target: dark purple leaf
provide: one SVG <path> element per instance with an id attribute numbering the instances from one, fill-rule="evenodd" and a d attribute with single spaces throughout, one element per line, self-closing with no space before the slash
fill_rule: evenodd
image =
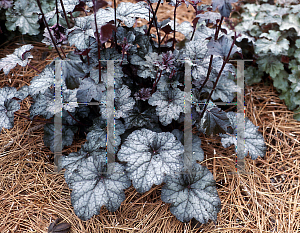
<path id="1" fill-rule="evenodd" d="M 85 2 L 81 1 L 79 1 L 81 2 L 77 5 L 75 7 L 73 11 L 73 12 L 78 11 L 84 11 L 85 13 L 85 11 L 84 7 L 86 6 Z"/>
<path id="2" fill-rule="evenodd" d="M 113 24 L 109 23 L 106 23 L 108 24 L 102 26 L 100 30 L 100 42 L 103 43 L 107 42 L 112 36 L 113 29 L 115 31 L 117 31 L 117 29 Z"/>
<path id="3" fill-rule="evenodd" d="M 99 9 L 108 5 L 108 3 L 106 1 L 102 0 L 98 0 L 95 2 L 95 6 L 94 6 L 96 10 L 97 12 L 98 10 Z"/>
<path id="4" fill-rule="evenodd" d="M 167 25 L 161 28 L 162 32 L 163 31 L 167 34 L 172 33 L 170 32 L 174 32 L 173 31 L 170 25 Z"/>

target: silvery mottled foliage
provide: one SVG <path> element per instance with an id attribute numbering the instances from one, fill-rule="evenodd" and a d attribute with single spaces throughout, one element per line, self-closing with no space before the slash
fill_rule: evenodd
<path id="1" fill-rule="evenodd" d="M 205 107 L 199 103 L 207 101 L 207 96 L 211 91 L 233 40 L 233 31 L 224 26 L 219 33 L 219 39 L 214 42 L 215 29 L 207 28 L 206 23 L 216 23 L 217 19 L 221 18 L 219 13 L 212 13 L 209 5 L 196 6 L 199 0 L 177 1 L 179 7 L 182 3 L 191 4 L 197 9 L 199 19 L 192 41 L 190 39 L 194 29 L 190 22 L 176 23 L 175 28 L 173 20 L 167 19 L 157 24 L 158 30 L 167 32 L 169 41 L 161 46 L 161 54 L 158 48 L 158 43 L 151 39 L 156 37 L 152 34 L 146 35 L 149 26 L 133 27 L 137 18 L 149 20 L 149 7 L 146 2 L 131 3 L 123 2 L 117 7 L 116 38 L 109 33 L 103 33 L 103 26 L 114 21 L 114 9 L 110 7 L 97 9 L 96 20 L 102 43 L 111 37 L 115 47 L 100 46 L 101 67 L 99 67 L 98 46 L 95 34 L 96 27 L 93 14 L 79 18 L 79 11 L 73 12 L 77 4 L 93 7 L 93 0 L 63 0 L 64 6 L 68 15 L 72 14 L 71 28 L 66 30 L 66 24 L 59 0 L 59 22 L 56 22 L 55 0 L 43 0 L 42 5 L 46 20 L 51 28 L 57 44 L 67 42 L 76 47 L 75 51 L 69 52 L 66 59 L 62 62 L 61 90 L 62 98 L 62 109 L 58 111 L 54 102 L 55 94 L 54 88 L 60 88 L 55 82 L 55 61 L 48 65 L 40 74 L 33 78 L 29 87 L 25 86 L 18 91 L 6 88 L 0 89 L 0 127 L 12 128 L 14 112 L 20 108 L 18 102 L 30 94 L 35 99 L 30 108 L 30 117 L 40 115 L 48 119 L 62 110 L 62 135 L 54 139 L 54 124 L 46 124 L 44 128 L 44 144 L 54 152 L 61 148 L 54 148 L 54 142 L 62 143 L 62 147 L 72 144 L 74 135 L 82 137 L 84 133 L 87 140 L 77 152 L 59 158 L 59 169 L 65 168 L 65 179 L 72 191 L 71 200 L 76 215 L 83 220 L 88 220 L 104 206 L 110 211 L 116 211 L 125 199 L 124 189 L 131 185 L 130 179 L 138 192 L 143 193 L 150 190 L 152 186 L 167 182 L 162 191 L 162 199 L 171 204 L 170 210 L 180 221 L 187 222 L 193 217 L 202 223 L 206 223 L 209 219 L 216 220 L 220 204 L 212 174 L 206 169 L 195 162 L 204 160 L 200 137 L 192 135 L 192 160 L 187 171 L 183 171 L 185 166 L 184 140 L 183 133 L 176 128 L 183 126 L 185 118 L 185 95 L 183 91 L 185 82 L 184 59 L 191 65 L 192 93 L 192 127 L 196 126 L 200 132 L 207 134 L 217 133 L 232 133 L 234 125 L 226 114 L 214 105 L 209 105 L 201 121 L 200 115 Z M 38 31 L 36 3 L 29 5 L 27 0 L 16 0 L 20 5 L 6 11 L 10 14 L 7 25 L 12 28 L 20 27 L 23 34 L 27 32 L 32 34 Z M 232 101 L 237 88 L 233 76 L 236 71 L 233 66 L 226 64 L 211 100 Z M 0 65 L 6 74 L 17 64 L 27 65 L 30 54 L 25 52 L 33 47 L 28 44 L 24 51 L 19 48 L 14 59 L 0 59 Z M 114 126 L 113 138 L 107 136 L 107 93 L 113 94 L 114 104 Z M 282 28 L 299 30 L 298 24 L 291 26 L 295 19 L 287 16 L 285 10 L 278 10 L 265 15 L 269 21 L 271 14 L 284 22 Z M 218 8 L 222 16 L 229 15 L 231 11 L 231 3 L 237 0 L 213 0 L 213 8 Z M 114 93 L 108 83 L 107 60 L 122 60 L 114 65 Z M 114 146 L 115 153 L 124 165 L 117 163 L 107 164 L 106 150 L 109 143 Z M 181 33 L 187 38 L 171 51 L 173 30 Z M 265 35 L 257 29 L 256 33 L 280 44 L 279 37 L 272 31 Z M 258 60 L 258 64 L 271 72 L 278 72 L 269 61 Z M 214 54 L 209 80 L 199 93 L 200 88 L 206 78 L 209 66 L 210 54 Z M 86 106 L 78 107 L 78 102 L 89 102 L 93 99 L 100 102 L 99 106 Z M 250 155 L 254 152 L 253 145 L 262 146 L 263 137 L 258 142 L 251 138 Z M 222 139 L 222 144 L 226 146 L 235 141 L 227 134 Z M 289 78 L 295 90 L 300 90 L 296 84 L 296 71 Z M 295 60 L 289 63 L 295 69 L 297 61 L 300 50 L 295 52 Z M 298 103 L 296 94 L 285 97 L 291 102 Z M 50 46 L 49 36 L 45 35 L 43 42 Z M 256 20 L 256 24 L 261 24 L 262 13 Z M 231 55 L 241 49 L 235 46 Z M 242 34 L 241 38 L 252 38 Z M 291 12 L 296 12 L 298 8 L 294 7 Z M 170 4 L 174 6 L 176 1 L 172 0 Z M 251 125 L 249 132 L 255 131 Z M 101 77 L 99 80 L 99 69 L 101 69 Z M 158 0 L 149 0 L 152 4 Z M 300 47 L 299 41 L 295 46 Z"/>
<path id="2" fill-rule="evenodd" d="M 258 156 L 263 157 L 264 157 L 267 148 L 266 147 L 263 136 L 258 130 L 259 127 L 254 125 L 246 116 L 245 121 L 245 129 L 236 129 L 237 124 L 236 115 L 238 113 L 231 112 L 227 112 L 227 115 L 234 130 L 234 131 L 233 135 L 224 134 L 220 134 L 222 145 L 226 148 L 231 145 L 233 144 L 237 147 L 237 141 L 235 135 L 237 134 L 237 130 L 244 130 L 245 150 L 244 156 L 247 156 L 248 152 L 252 159 L 257 159 Z"/>
<path id="3" fill-rule="evenodd" d="M 55 84 L 54 73 L 54 69 L 49 65 L 47 65 L 41 73 L 33 78 L 30 82 L 31 84 L 29 87 L 29 91 L 30 95 L 35 95 L 39 93 L 44 94 L 47 89 Z"/>
<path id="4" fill-rule="evenodd" d="M 284 38 L 279 41 L 278 40 L 278 39 L 281 34 L 281 32 L 273 30 L 269 30 L 269 32 L 267 33 L 263 33 L 260 35 L 260 39 L 257 40 L 255 44 L 255 51 L 257 54 L 262 53 L 266 53 L 269 51 L 270 51 L 275 55 L 287 55 L 287 54 L 289 47 L 289 41 L 285 38 Z M 266 37 L 267 38 L 262 38 L 262 37 Z"/>
<path id="5" fill-rule="evenodd" d="M 72 190 L 71 197 L 71 201 L 76 215 L 84 221 L 90 219 L 93 215 L 97 215 L 103 205 L 110 211 L 113 212 L 117 210 L 125 199 L 124 189 L 128 188 L 132 184 L 124 171 L 124 166 L 118 163 L 107 164 L 106 159 L 106 150 L 100 150 L 89 153 L 83 151 L 78 155 L 74 153 L 66 157 L 62 157 L 62 161 L 60 163 L 66 168 L 65 177 L 66 182 Z"/>
<path id="6" fill-rule="evenodd" d="M 150 108 L 141 113 L 140 109 L 136 106 L 134 106 L 134 108 L 128 112 L 128 116 L 124 118 L 125 124 L 126 129 L 137 127 L 150 126 L 148 127 L 152 128 L 154 127 L 154 123 L 156 123 L 158 122 L 158 118 L 156 115 L 155 110 L 154 108 Z"/>
<path id="7" fill-rule="evenodd" d="M 23 100 L 29 95 L 29 86 L 25 85 L 23 86 L 19 89 L 18 90 L 18 91 L 15 95 L 15 97 L 20 99 Z"/>
<path id="8" fill-rule="evenodd" d="M 55 128 L 54 124 L 49 124 L 47 123 L 44 128 L 44 135 L 43 139 L 45 146 L 50 147 L 50 149 L 53 153 L 55 149 L 55 147 L 54 149 L 55 143 L 53 142 L 57 142 L 62 143 L 62 149 L 64 146 L 68 146 L 72 145 L 73 140 L 74 136 L 78 129 L 76 126 L 68 126 L 62 125 L 62 133 L 61 135 L 62 137 L 58 139 L 59 138 L 54 139 Z"/>
<path id="9" fill-rule="evenodd" d="M 68 41 L 70 45 L 75 45 L 77 49 L 82 50 L 87 49 L 89 46 L 89 37 L 94 37 L 94 31 L 91 26 L 90 21 L 91 19 L 87 17 L 78 17 L 80 18 L 76 18 L 74 27 L 70 29 L 67 29 L 66 33 L 68 36 Z"/>
<path id="10" fill-rule="evenodd" d="M 47 88 L 45 92 L 43 93 L 39 93 L 35 96 L 35 100 L 33 104 L 31 105 L 30 110 L 30 117 L 35 117 L 33 116 L 41 115 L 45 117 L 46 119 L 50 119 L 52 116 L 61 111 L 62 110 L 56 108 L 54 88 L 52 86 L 51 88 Z M 63 105 L 63 109 L 73 111 L 77 104 L 76 105 L 77 100 L 76 96 L 77 90 L 68 90 L 64 87 L 63 86 L 62 93 L 62 103 L 75 102 L 75 103 L 69 105 L 65 104 Z"/>
<path id="11" fill-rule="evenodd" d="M 139 193 L 143 193 L 151 189 L 153 184 L 160 185 L 164 180 L 165 175 L 174 173 L 175 172 L 180 172 L 183 162 L 180 155 L 183 153 L 183 145 L 176 139 L 174 135 L 168 132 L 157 133 L 144 128 L 140 130 L 136 130 L 127 137 L 126 141 L 122 144 L 117 156 L 118 156 L 119 160 L 127 162 L 126 169 L 135 188 Z"/>
<path id="12" fill-rule="evenodd" d="M 215 186 L 215 181 L 213 176 L 209 170 L 199 164 L 195 163 L 192 170 L 190 174 L 177 174 L 173 176 L 167 176 L 166 180 L 166 184 L 162 187 L 161 196 L 162 201 L 167 203 L 171 203 L 170 209 L 171 213 L 175 215 L 181 222 L 187 222 L 194 218 L 203 224 L 208 222 L 210 219 L 216 222 L 217 218 L 217 214 L 221 208 L 221 202 L 217 190 Z"/>
<path id="13" fill-rule="evenodd" d="M 234 97 L 234 93 L 238 92 L 240 93 L 241 92 L 241 88 L 238 86 L 236 84 L 233 80 L 231 80 L 224 75 L 221 75 L 221 76 L 213 93 L 211 98 L 214 100 L 222 99 L 221 100 L 221 101 L 226 102 L 232 102 L 235 96 Z M 208 91 L 206 92 L 210 93 L 212 89 L 212 87 L 209 87 L 206 85 L 203 89 L 203 91 Z"/>
<path id="14" fill-rule="evenodd" d="M 127 116 L 128 116 L 128 112 L 132 109 L 135 103 L 135 101 L 131 96 L 130 98 L 131 92 L 131 91 L 128 86 L 124 85 L 122 85 L 122 87 L 116 90 L 115 91 L 115 118 L 117 119 L 121 117 L 123 118 Z M 103 118 L 107 119 L 107 111 L 106 106 L 105 104 L 100 106 L 101 112 Z M 102 97 L 101 96 L 101 101 L 102 103 L 106 103 L 107 93 L 107 91 L 104 91 Z"/>
<path id="15" fill-rule="evenodd" d="M 40 12 L 37 6 L 36 2 L 31 2 L 28 0 L 17 0 L 14 4 L 14 6 L 8 9 L 5 13 L 7 22 L 5 23 L 7 30 L 13 31 L 18 27 L 22 34 L 36 35 L 39 34 L 38 14 L 36 14 Z"/>
<path id="16" fill-rule="evenodd" d="M 148 101 L 149 104 L 153 106 L 157 106 L 156 109 L 157 114 L 159 117 L 160 122 L 165 126 L 171 123 L 172 119 L 176 120 L 178 119 L 181 112 L 184 112 L 184 92 L 183 92 L 178 88 L 174 88 L 176 89 L 171 89 L 167 91 L 156 91 Z"/>
<path id="17" fill-rule="evenodd" d="M 232 45 L 233 41 L 230 37 L 223 35 L 216 41 L 213 39 L 212 38 L 208 44 L 207 43 L 208 53 L 210 55 L 217 55 L 222 57 L 225 58 L 228 56 L 230 49 Z M 234 45 L 232 49 L 229 57 L 231 57 L 234 53 L 238 51 L 238 49 L 236 45 Z"/>
<path id="18" fill-rule="evenodd" d="M 96 101 L 100 101 L 102 94 L 105 90 L 105 87 L 103 83 L 97 84 L 95 84 L 95 81 L 91 78 L 89 77 L 82 80 L 80 85 L 78 89 L 77 90 L 77 96 L 78 102 L 84 103 L 83 102 L 87 103 L 91 102 L 92 99 L 95 99 Z"/>
<path id="19" fill-rule="evenodd" d="M 201 139 L 197 136 L 193 134 L 192 136 L 192 140 L 193 156 L 193 162 L 196 162 L 196 160 L 200 161 L 200 162 L 204 160 L 204 153 L 201 147 Z M 184 146 L 184 133 L 181 131 L 177 129 L 175 129 L 171 132 Z"/>
<path id="20" fill-rule="evenodd" d="M 119 19 L 124 22 L 124 24 L 128 27 L 133 27 L 135 20 L 136 16 L 138 18 L 149 19 L 149 11 L 147 8 L 147 3 L 142 1 L 139 2 L 135 4 L 130 2 L 121 2 L 118 6 L 116 11 L 117 13 L 117 19 Z M 150 13 L 150 17 L 153 17 L 152 14 L 153 13 Z"/>
<path id="21" fill-rule="evenodd" d="M 8 129 L 12 128 L 14 124 L 14 112 L 19 110 L 20 106 L 17 100 L 11 99 L 16 95 L 17 91 L 14 87 L 5 87 L 1 89 L 0 90 L 0 133 L 2 129 L 4 126 L 7 130 Z"/>
<path id="22" fill-rule="evenodd" d="M 199 22 L 207 20 L 210 23 L 214 23 L 214 25 L 219 18 L 220 21 L 221 16 L 220 18 L 220 13 L 214 12 L 204 12 L 206 13 L 196 15 L 196 18 L 199 18 L 198 22 L 201 23 Z"/>
<path id="23" fill-rule="evenodd" d="M 107 124 L 106 120 L 101 117 L 99 117 L 93 120 L 93 126 L 89 128 L 89 132 L 86 137 L 87 141 L 82 147 L 84 150 L 88 151 L 92 151 L 96 150 L 100 148 L 106 148 L 107 134 L 106 128 Z M 114 138 L 115 142 L 112 144 L 115 146 L 116 150 L 121 143 L 121 140 L 120 135 L 122 135 L 125 131 L 125 127 L 123 123 L 119 120 L 115 120 L 115 125 Z"/>
<path id="24" fill-rule="evenodd" d="M 179 86 L 183 86 L 185 85 L 180 82 L 179 81 L 180 76 L 177 72 L 176 74 L 176 69 L 174 69 L 175 71 L 175 73 L 167 74 L 163 72 L 163 73 L 157 85 L 157 89 L 161 91 L 169 90 L 171 88 L 173 89 L 178 87 Z M 171 79 L 170 77 L 171 75 Z"/>
<path id="25" fill-rule="evenodd" d="M 29 63 L 28 59 L 34 57 L 28 51 L 32 49 L 34 47 L 30 44 L 26 45 L 23 45 L 22 47 L 15 49 L 14 53 L 12 54 L 10 54 L 0 60 L 0 70 L 4 69 L 3 70 L 3 72 L 7 75 L 11 69 L 12 69 L 18 64 L 24 67 L 25 66 Z"/>

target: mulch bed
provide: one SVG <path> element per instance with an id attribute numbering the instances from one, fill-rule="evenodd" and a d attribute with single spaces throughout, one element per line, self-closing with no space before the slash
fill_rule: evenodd
<path id="1" fill-rule="evenodd" d="M 278 94 L 273 86 L 265 86 L 261 83 L 245 88 L 245 99 L 246 115 L 259 129 L 263 134 L 268 148 L 265 157 L 252 160 L 248 156 L 245 160 L 245 174 L 236 174 L 235 147 L 223 148 L 218 137 L 201 137 L 205 158 L 201 164 L 210 170 L 216 180 L 219 194 L 222 204 L 222 208 L 218 215 L 217 225 L 211 222 L 199 226 L 196 222 L 182 223 L 175 218 L 169 211 L 169 204 L 163 203 L 160 199 L 161 186 L 156 186 L 144 194 L 138 194 L 132 186 L 126 190 L 126 199 L 114 214 L 102 207 L 100 214 L 87 221 L 81 221 L 74 213 L 70 198 L 71 191 L 65 182 L 63 173 L 54 173 L 53 155 L 43 142 L 43 130 L 44 122 L 30 121 L 22 117 L 15 115 L 14 128 L 1 130 L 0 137 L 0 233 L 19 232 L 47 232 L 49 224 L 59 217 L 71 224 L 71 232 L 77 233 L 96 232 L 190 232 L 300 232 L 300 200 L 299 196 L 300 186 L 299 182 L 300 170 L 299 160 L 300 154 L 300 122 L 293 120 L 293 112 L 289 111 L 282 100 L 278 99 Z M 19 88 L 25 84 L 29 85 L 32 78 L 38 74 L 35 70 L 17 65 L 7 76 L 0 72 L 0 87 L 9 86 Z M 34 58 L 29 63 L 41 71 L 50 62 L 41 59 L 44 52 L 48 50 L 43 43 L 32 43 L 35 47 L 30 51 Z M 17 113 L 29 117 L 29 108 L 32 102 L 32 98 L 28 97 L 21 102 L 21 108 Z M 0 59 L 22 45 L 13 43 L 0 50 Z M 78 151 L 85 140 L 77 141 L 64 149 L 63 153 Z M 185 15 L 180 21 L 191 21 L 193 11 L 182 14 L 185 6 L 178 12 L 178 17 Z M 48 60 L 56 57 L 55 51 L 49 53 Z M 163 11 L 168 12 L 168 5 L 164 4 Z M 44 120 L 41 116 L 34 119 Z M 158 18 L 162 17 L 163 13 L 159 13 Z"/>

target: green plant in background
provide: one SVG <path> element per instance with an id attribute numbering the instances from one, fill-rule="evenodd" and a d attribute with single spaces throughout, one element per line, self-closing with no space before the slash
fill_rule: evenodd
<path id="1" fill-rule="evenodd" d="M 251 3 L 244 4 L 238 13 L 238 18 L 242 20 L 236 25 L 234 30 L 243 32 L 253 40 L 246 41 L 245 39 L 238 44 L 243 49 L 243 55 L 250 53 L 256 61 L 256 65 L 248 67 L 245 71 L 245 82 L 249 85 L 260 82 L 264 75 L 268 75 L 272 78 L 274 86 L 280 94 L 279 98 L 284 100 L 289 110 L 294 110 L 294 119 L 300 121 L 300 44 L 300 5 L 293 5 L 297 1 L 288 1 L 280 0 L 274 4 L 265 3 L 268 1 L 260 1 L 259 4 L 255 3 Z"/>

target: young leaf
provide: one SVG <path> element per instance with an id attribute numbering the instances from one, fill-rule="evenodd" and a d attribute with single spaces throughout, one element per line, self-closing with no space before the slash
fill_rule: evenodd
<path id="1" fill-rule="evenodd" d="M 64 160 L 71 160 L 66 167 L 65 179 L 71 190 L 72 188 L 71 199 L 75 214 L 81 219 L 85 221 L 89 219 L 94 215 L 98 215 L 103 204 L 109 211 L 114 212 L 119 208 L 121 204 L 126 198 L 124 190 L 132 184 L 124 171 L 124 166 L 118 163 L 107 164 L 106 159 L 106 150 L 91 152 L 90 156 L 86 153 L 77 159 L 77 163 L 74 158 L 76 155 L 69 158 L 69 156 L 63 158 L 62 164 L 65 164 Z"/>
<path id="2" fill-rule="evenodd" d="M 178 219 L 182 222 L 187 222 L 194 218 L 203 224 L 208 222 L 210 219 L 216 222 L 217 218 L 217 214 L 221 208 L 221 202 L 216 188 L 216 184 L 213 176 L 210 171 L 206 168 L 197 163 L 195 163 L 190 174 L 177 174 L 173 176 L 167 176 L 166 180 L 166 184 L 162 187 L 161 196 L 162 201 L 167 203 L 171 203 L 170 211 Z"/>
<path id="3" fill-rule="evenodd" d="M 148 101 L 149 104 L 153 106 L 157 106 L 156 111 L 159 117 L 160 122 L 165 126 L 166 126 L 172 122 L 172 119 L 176 120 L 178 119 L 181 112 L 184 112 L 184 92 L 183 92 L 178 88 L 174 88 L 176 89 L 171 89 L 167 91 L 156 91 Z"/>
<path id="4" fill-rule="evenodd" d="M 13 3 L 13 1 L 7 0 L 1 0 L 0 3 L 0 10 L 2 8 L 7 9 L 11 7 Z"/>
<path id="5" fill-rule="evenodd" d="M 212 3 L 213 11 L 215 11 L 217 7 L 219 11 L 223 17 L 229 17 L 232 9 L 231 3 L 234 3 L 238 1 L 236 0 L 212 0 Z"/>
<path id="6" fill-rule="evenodd" d="M 0 70 L 4 69 L 3 70 L 6 76 L 12 68 L 13 69 L 17 64 L 18 64 L 24 67 L 25 66 L 28 64 L 28 59 L 33 57 L 28 51 L 32 49 L 34 47 L 30 44 L 26 44 L 28 45 L 23 45 L 22 47 L 15 49 L 14 53 L 12 54 L 10 54 L 0 60 Z"/>
<path id="7" fill-rule="evenodd" d="M 220 99 L 224 102 L 232 102 L 234 98 L 234 93 L 239 92 L 240 94 L 241 90 L 240 87 L 236 85 L 236 83 L 232 80 L 231 80 L 224 75 L 221 75 L 221 76 L 213 93 L 211 97 L 213 100 L 217 100 Z M 203 91 L 208 91 L 206 92 L 210 93 L 212 89 L 212 87 L 210 88 L 207 86 L 203 88 Z"/>
<path id="8" fill-rule="evenodd" d="M 263 157 L 264 157 L 267 148 L 266 147 L 263 136 L 258 130 L 259 127 L 254 125 L 246 116 L 245 121 L 245 129 L 237 129 L 237 122 L 236 117 L 237 113 L 233 112 L 227 112 L 227 115 L 234 130 L 233 135 L 224 134 L 220 134 L 222 145 L 226 148 L 231 145 L 233 144 L 237 147 L 237 141 L 235 135 L 237 134 L 237 130 L 245 130 L 244 133 L 245 147 L 244 156 L 248 156 L 247 155 L 249 151 L 249 154 L 253 160 L 257 158 L 258 156 Z"/>
<path id="9" fill-rule="evenodd" d="M 182 144 L 177 140 L 174 135 L 168 132 L 157 133 L 144 128 L 140 130 L 136 130 L 128 136 L 125 142 L 121 146 L 121 148 L 118 153 L 119 160 L 127 162 L 126 169 L 135 188 L 139 193 L 143 193 L 151 189 L 153 184 L 159 185 L 164 181 L 164 177 L 166 174 L 170 174 L 181 171 L 183 165 L 183 161 L 181 155 L 184 151 Z"/>
<path id="10" fill-rule="evenodd" d="M 230 37 L 223 35 L 216 41 L 215 42 L 213 38 L 207 45 L 209 55 L 218 55 L 224 58 L 226 58 L 228 55 L 233 41 L 232 40 Z M 234 45 L 231 51 L 230 57 L 236 52 L 240 49 L 235 45 Z"/>
<path id="11" fill-rule="evenodd" d="M 100 42 L 103 43 L 107 42 L 112 36 L 113 31 L 117 32 L 116 31 L 116 27 L 111 23 L 106 23 L 108 24 L 103 25 L 100 30 Z"/>

